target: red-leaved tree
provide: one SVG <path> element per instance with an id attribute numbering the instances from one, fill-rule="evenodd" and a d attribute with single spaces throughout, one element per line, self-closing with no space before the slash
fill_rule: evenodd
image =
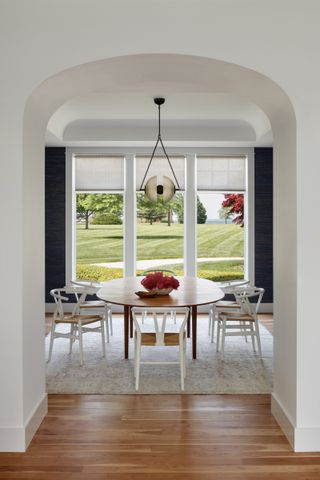
<path id="1" fill-rule="evenodd" d="M 225 200 L 221 203 L 223 208 L 228 208 L 230 212 L 234 215 L 235 215 L 232 221 L 236 224 L 241 226 L 242 228 L 244 225 L 244 199 L 243 194 L 225 194 L 224 196 Z"/>

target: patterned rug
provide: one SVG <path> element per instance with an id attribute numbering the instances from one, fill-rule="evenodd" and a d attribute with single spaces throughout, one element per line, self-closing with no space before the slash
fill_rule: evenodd
<path id="1" fill-rule="evenodd" d="M 99 334 L 91 333 L 84 334 L 84 365 L 80 367 L 78 341 L 74 345 L 72 355 L 69 355 L 69 342 L 65 339 L 55 339 L 51 361 L 47 366 L 47 392 L 55 394 L 159 394 L 168 394 L 181 393 L 179 365 L 141 365 L 140 386 L 138 393 L 134 390 L 133 367 L 133 341 L 130 339 L 130 360 L 123 360 L 123 319 L 118 316 L 113 319 L 114 333 L 106 347 L 106 358 L 101 357 L 101 338 Z M 192 361 L 191 348 L 191 339 L 188 339 L 187 352 L 187 373 L 184 394 L 226 394 L 271 393 L 273 384 L 273 336 L 260 324 L 260 330 L 263 358 L 262 360 L 253 353 L 251 341 L 245 342 L 244 337 L 227 337 L 224 360 L 220 359 L 222 355 L 216 352 L 216 343 L 212 344 L 208 335 L 208 321 L 206 316 L 201 316 L 198 320 L 198 344 L 197 359 Z M 155 360 L 178 361 L 178 349 L 174 347 L 142 347 L 142 360 L 149 361 Z M 46 353 L 48 349 L 50 334 L 46 338 Z M 66 326 L 59 326 L 60 331 L 66 331 Z"/>

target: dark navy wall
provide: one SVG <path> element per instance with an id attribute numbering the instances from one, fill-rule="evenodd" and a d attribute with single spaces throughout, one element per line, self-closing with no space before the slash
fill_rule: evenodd
<path id="1" fill-rule="evenodd" d="M 53 300 L 49 293 L 52 288 L 64 287 L 65 283 L 65 260 L 66 256 L 65 245 L 65 217 L 66 195 L 65 162 L 65 148 L 55 147 L 45 148 L 45 271 L 46 293 L 46 302 L 52 302 Z"/>
<path id="2" fill-rule="evenodd" d="M 263 302 L 273 303 L 273 148 L 256 148 L 255 151 L 255 282 L 256 286 L 262 287 L 266 290 L 263 298 Z"/>
<path id="3" fill-rule="evenodd" d="M 45 151 L 46 166 L 45 171 L 46 233 L 46 301 L 51 303 L 52 299 L 49 294 L 50 289 L 64 286 L 66 277 L 65 264 L 65 207 L 66 197 L 65 174 L 65 148 L 48 147 Z M 264 302 L 273 302 L 273 245 L 272 241 L 273 235 L 273 216 L 273 159 L 272 148 L 255 148 L 255 284 L 265 288 L 266 292 L 263 299 Z"/>

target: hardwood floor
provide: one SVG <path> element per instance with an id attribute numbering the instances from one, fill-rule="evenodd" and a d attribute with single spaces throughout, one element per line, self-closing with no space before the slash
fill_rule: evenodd
<path id="1" fill-rule="evenodd" d="M 310 453 L 294 454 L 286 439 L 270 413 L 270 395 L 168 395 L 164 396 L 142 395 L 119 396 L 51 395 L 49 399 L 49 412 L 25 454 L 13 453 L 0 453 L 0 479 L 60 480 L 64 479 L 109 480 L 248 480 L 309 480 L 320 479 L 320 454 Z"/>

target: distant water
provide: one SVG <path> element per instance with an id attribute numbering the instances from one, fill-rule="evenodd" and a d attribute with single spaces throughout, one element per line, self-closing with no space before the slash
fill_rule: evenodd
<path id="1" fill-rule="evenodd" d="M 206 224 L 225 224 L 225 223 L 224 219 L 207 219 L 206 222 Z M 231 224 L 233 222 L 230 220 L 228 220 L 227 224 Z"/>

